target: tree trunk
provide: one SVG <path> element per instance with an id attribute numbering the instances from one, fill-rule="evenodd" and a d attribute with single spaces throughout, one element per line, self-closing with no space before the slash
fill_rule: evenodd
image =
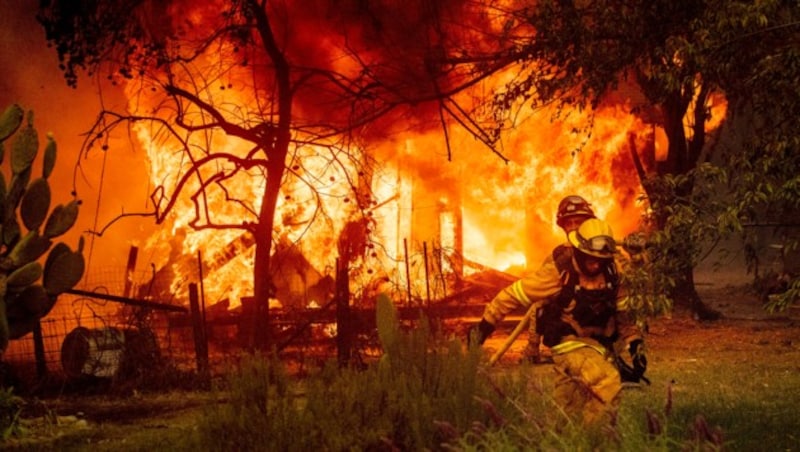
<path id="1" fill-rule="evenodd" d="M 269 301 L 274 295 L 275 288 L 272 277 L 270 259 L 276 208 L 285 168 L 291 137 L 292 101 L 292 89 L 289 64 L 282 50 L 275 41 L 265 6 L 255 0 L 247 0 L 255 22 L 257 31 L 264 49 L 274 65 L 275 77 L 275 87 L 278 99 L 276 112 L 268 112 L 269 117 L 264 120 L 265 130 L 271 130 L 263 136 L 259 145 L 267 155 L 268 162 L 266 186 L 255 231 L 256 247 L 254 267 L 254 292 L 256 307 L 255 321 L 256 319 L 255 347 L 262 350 L 266 349 L 270 343 Z"/>
<path id="2" fill-rule="evenodd" d="M 670 295 L 673 301 L 675 306 L 679 306 L 687 309 L 691 312 L 694 319 L 703 321 L 716 320 L 721 317 L 721 313 L 707 305 L 698 294 L 694 279 L 694 267 L 688 264 L 683 271 L 680 280 L 673 289 Z M 690 255 L 683 258 L 686 259 L 691 259 Z"/>
<path id="3" fill-rule="evenodd" d="M 677 92 L 661 105 L 661 110 L 664 129 L 668 139 L 667 161 L 656 165 L 656 174 L 661 177 L 671 174 L 686 174 L 693 169 L 696 165 L 699 152 L 690 152 L 683 124 L 683 118 L 687 111 L 689 101 Z M 695 244 L 688 242 L 683 249 L 678 251 L 672 256 L 682 269 L 679 281 L 669 295 L 675 306 L 682 307 L 689 309 L 695 318 L 701 320 L 712 320 L 720 318 L 720 313 L 706 305 L 697 292 L 694 281 L 694 268 L 691 251 Z M 645 169 L 633 148 L 634 160 L 644 189 L 649 199 L 654 199 L 652 188 L 643 178 Z M 694 187 L 693 182 L 689 181 L 677 189 L 674 199 L 664 204 L 670 205 L 682 198 L 690 195 Z M 656 225 L 659 230 L 663 230 L 668 220 L 666 211 L 656 212 Z M 703 140 L 703 135 L 693 137 L 693 140 Z M 694 147 L 703 145 L 696 142 L 692 142 Z"/>
<path id="4" fill-rule="evenodd" d="M 260 350 L 266 350 L 271 342 L 269 314 L 269 300 L 275 296 L 275 287 L 272 279 L 271 266 L 271 248 L 273 235 L 275 214 L 277 201 L 280 190 L 280 183 L 282 176 L 282 171 L 273 170 L 268 172 L 267 182 L 262 201 L 258 224 L 254 233 L 255 237 L 254 277 L 253 281 L 254 287 L 254 333 L 249 345 L 253 348 Z"/>

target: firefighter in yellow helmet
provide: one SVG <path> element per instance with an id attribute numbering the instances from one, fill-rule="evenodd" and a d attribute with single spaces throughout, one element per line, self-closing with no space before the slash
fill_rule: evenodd
<path id="1" fill-rule="evenodd" d="M 615 262 L 616 245 L 610 225 L 593 217 L 585 221 L 575 230 L 568 234 L 569 247 L 558 247 L 537 271 L 515 282 L 498 293 L 487 306 L 476 332 L 478 343 L 482 343 L 494 331 L 494 327 L 505 315 L 521 306 L 528 308 L 535 303 L 541 304 L 540 329 L 544 344 L 551 349 L 557 376 L 554 391 L 554 399 L 567 413 L 581 418 L 586 425 L 596 425 L 615 421 L 622 384 L 620 370 L 615 363 L 620 361 L 614 354 L 614 343 L 618 341 L 624 344 L 632 364 L 624 366 L 629 378 L 643 379 L 647 363 L 644 350 L 643 334 L 626 310 L 625 292 L 620 283 Z"/>
<path id="2" fill-rule="evenodd" d="M 589 202 L 583 197 L 576 195 L 570 195 L 563 198 L 558 205 L 556 216 L 556 223 L 567 235 L 578 228 L 583 222 L 591 218 L 596 218 L 595 214 Z M 523 358 L 529 362 L 536 364 L 547 361 L 541 356 L 541 335 L 538 330 L 537 323 L 542 310 L 535 310 L 529 324 L 528 339 L 528 343 L 523 353 Z M 571 246 L 568 241 L 560 246 Z"/>

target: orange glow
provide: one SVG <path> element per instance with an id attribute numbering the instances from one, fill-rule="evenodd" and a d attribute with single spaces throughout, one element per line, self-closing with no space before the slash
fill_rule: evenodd
<path id="1" fill-rule="evenodd" d="M 586 114 L 571 113 L 569 121 L 551 122 L 549 111 L 537 111 L 517 127 L 504 143 L 503 154 L 510 160 L 507 164 L 463 131 L 451 130 L 452 162 L 447 161 L 444 141 L 439 130 L 409 136 L 403 141 L 384 143 L 375 151 L 384 157 L 384 165 L 373 177 L 375 231 L 372 238 L 381 245 L 368 262 L 355 263 L 351 278 L 354 285 L 369 285 L 375 278 L 385 276 L 398 291 L 407 286 L 405 256 L 408 248 L 414 294 L 424 293 L 425 277 L 421 254 L 423 241 L 430 251 L 439 246 L 453 253 L 455 220 L 452 209 L 461 209 L 463 234 L 463 255 L 469 261 L 499 269 L 537 265 L 555 245 L 564 240 L 563 232 L 555 225 L 555 210 L 561 197 L 577 193 L 590 200 L 598 216 L 607 218 L 619 237 L 635 229 L 641 208 L 635 202 L 640 187 L 630 162 L 627 134 L 634 133 L 641 140 L 646 140 L 649 129 L 618 106 L 597 111 L 592 138 L 584 144 L 585 135 L 572 133 L 586 118 Z M 330 165 L 326 149 L 307 147 L 295 150 L 303 169 L 288 177 L 279 203 L 275 239 L 296 243 L 304 256 L 321 275 L 331 275 L 335 267 L 337 234 L 353 213 L 353 204 L 342 201 L 352 195 L 342 169 Z M 170 239 L 177 234 L 185 234 L 179 253 L 189 262 L 200 253 L 208 272 L 204 276 L 205 297 L 209 305 L 228 298 L 231 308 L 239 306 L 241 297 L 252 295 L 253 247 L 244 245 L 230 260 L 215 262 L 215 256 L 241 238 L 242 230 L 193 230 L 188 226 L 196 211 L 189 199 L 180 200 L 167 228 L 149 238 L 146 248 L 163 250 L 160 255 L 169 256 Z M 176 168 L 189 165 L 185 153 L 157 139 L 142 125 L 136 130 L 149 155 L 152 183 L 165 185 L 171 190 Z M 231 179 L 228 191 L 238 194 L 257 210 L 264 181 L 258 174 Z M 224 192 L 212 189 L 206 194 L 217 223 L 225 219 L 234 223 L 247 217 L 242 209 L 224 200 Z M 250 148 L 223 135 L 213 135 L 208 142 L 189 142 L 190 149 L 213 147 L 216 151 L 242 155 Z M 176 272 L 172 292 L 181 297 L 186 291 L 186 281 L 198 281 L 198 266 L 165 262 Z M 303 179 L 315 182 L 325 214 L 311 223 L 317 201 Z M 235 89 L 216 94 L 219 101 L 248 105 Z M 442 271 L 451 271 L 449 262 L 441 261 Z"/>
<path id="2" fill-rule="evenodd" d="M 368 144 L 364 149 L 349 149 L 357 161 L 363 151 L 380 162 L 372 174 L 371 239 L 375 245 L 365 258 L 350 262 L 351 289 L 357 296 L 381 289 L 402 293 L 410 284 L 414 295 L 422 298 L 433 274 L 451 272 L 453 253 L 464 253 L 466 274 L 479 265 L 503 270 L 535 267 L 565 236 L 555 223 L 556 208 L 562 197 L 576 193 L 588 199 L 599 218 L 607 219 L 619 239 L 636 229 L 644 207 L 637 200 L 642 193 L 631 155 L 631 139 L 638 150 L 649 144 L 664 149 L 657 130 L 631 113 L 626 104 L 616 104 L 593 111 L 564 111 L 553 121 L 555 110 L 542 109 L 527 113 L 505 137 L 498 148 L 506 162 L 457 126 L 448 126 L 449 150 L 440 127 Z M 294 244 L 315 272 L 289 276 L 308 289 L 324 277 L 332 277 L 336 266 L 338 237 L 347 222 L 358 218 L 351 183 L 358 171 L 348 159 L 335 159 L 339 164 L 331 164 L 333 151 L 324 147 L 307 145 L 293 149 L 276 217 L 274 241 L 278 249 Z M 228 299 L 231 308 L 238 306 L 242 297 L 251 296 L 254 247 L 241 229 L 192 230 L 195 212 L 191 199 L 181 198 L 168 222 L 168 227 L 150 237 L 145 246 L 163 256 L 180 255 L 179 261 L 171 258 L 159 264 L 171 267 L 175 275 L 172 292 L 179 296 L 186 294 L 186 283 L 198 280 L 198 264 L 186 264 L 199 257 L 203 260 L 205 296 L 208 304 Z M 185 149 L 137 122 L 134 128 L 149 158 L 151 185 L 165 187 L 168 195 L 175 188 L 177 168 L 188 169 L 191 160 L 202 158 L 207 150 L 244 156 L 253 145 L 220 133 L 193 134 Z M 227 192 L 212 187 L 204 194 L 215 223 L 254 221 L 252 213 L 258 211 L 265 182 L 259 171 L 248 171 L 230 178 L 226 183 Z M 199 94 L 210 103 L 237 107 L 224 113 L 237 122 L 263 120 L 262 106 L 247 87 L 252 81 L 251 68 L 234 65 L 222 81 L 213 81 Z M 330 65 L 343 74 L 353 68 L 343 53 L 332 50 L 326 54 Z M 235 58 L 231 49 L 222 48 L 207 56 L 196 67 L 214 66 L 220 58 Z M 138 85 L 129 87 L 130 109 L 134 113 L 143 108 Z M 228 174 L 234 169 L 225 163 L 200 175 L 205 181 L 219 173 Z M 226 202 L 226 193 L 233 193 L 247 205 Z M 189 107 L 186 118 L 199 120 L 203 113 Z M 189 72 L 172 76 L 196 81 L 203 78 Z M 508 73 L 498 75 L 493 84 L 501 83 Z M 190 179 L 189 188 L 199 185 L 197 177 Z M 591 135 L 586 135 L 586 124 L 592 119 Z M 309 106 L 298 105 L 294 112 L 302 112 Z M 209 220 L 201 211 L 199 224 Z M 714 117 L 721 119 L 719 103 Z M 307 300 L 322 304 L 324 300 Z"/>

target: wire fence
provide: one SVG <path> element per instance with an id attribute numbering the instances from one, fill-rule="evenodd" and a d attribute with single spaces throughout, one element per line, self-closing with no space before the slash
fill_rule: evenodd
<path id="1" fill-rule="evenodd" d="M 217 375 L 226 370 L 227 365 L 254 344 L 256 326 L 253 312 L 248 313 L 246 307 L 254 304 L 244 302 L 233 310 L 220 303 L 206 307 L 201 297 L 201 319 L 197 318 L 198 308 L 190 312 L 185 307 L 192 305 L 189 294 L 183 300 L 173 294 L 183 292 L 172 284 L 176 280 L 172 274 L 163 281 L 158 279 L 159 272 L 131 272 L 124 268 L 107 267 L 93 272 L 73 292 L 60 295 L 52 311 L 40 322 L 41 348 L 37 349 L 34 334 L 30 333 L 11 342 L 2 360 L 27 375 L 31 371 L 41 377 L 43 373 L 68 377 L 84 374 L 106 377 L 130 371 L 130 367 L 146 368 L 166 362 L 174 369 Z M 270 315 L 270 339 L 282 356 L 298 362 L 347 357 L 338 348 L 355 349 L 350 357 L 371 357 L 377 343 L 374 324 L 374 306 L 353 304 L 354 312 L 348 312 L 347 330 L 356 342 L 338 341 L 338 313 L 334 304 L 330 302 L 316 307 L 280 308 Z M 396 297 L 404 301 L 399 306 L 406 320 L 418 318 L 420 308 L 431 308 L 428 296 L 411 296 L 409 286 Z M 474 296 L 469 294 L 452 299 L 439 308 L 455 308 L 454 312 L 440 312 L 439 316 L 458 318 L 469 315 L 459 300 Z M 153 303 L 159 303 L 159 307 L 178 308 L 185 312 L 153 308 Z M 183 286 L 192 286 L 191 281 L 179 280 Z M 448 304 L 454 300 L 459 301 L 453 307 Z"/>
<path id="2" fill-rule="evenodd" d="M 33 372 L 68 377 L 80 372 L 102 376 L 121 368 L 123 358 L 130 357 L 130 347 L 143 347 L 142 337 L 148 337 L 147 352 L 168 359 L 176 366 L 189 367 L 193 365 L 193 341 L 191 329 L 174 325 L 167 313 L 87 296 L 80 296 L 67 293 L 60 295 L 51 312 L 40 321 L 42 352 L 38 358 L 33 333 L 11 340 L 2 360 L 10 365 L 20 374 L 27 375 Z M 118 268 L 109 267 L 93 272 L 91 279 L 86 279 L 78 286 L 88 292 L 119 296 L 129 293 L 137 293 L 137 288 L 150 282 L 147 272 L 134 273 Z M 180 300 L 168 300 L 170 304 L 181 305 Z M 153 363 L 142 362 L 143 367 Z"/>

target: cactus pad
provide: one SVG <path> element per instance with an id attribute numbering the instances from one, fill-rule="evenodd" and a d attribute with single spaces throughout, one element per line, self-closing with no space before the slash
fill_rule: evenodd
<path id="1" fill-rule="evenodd" d="M 21 123 L 24 115 L 24 112 L 19 105 L 10 105 L 0 116 L 0 142 L 4 141 L 15 132 Z"/>
<path id="2" fill-rule="evenodd" d="M 43 274 L 43 266 L 38 262 L 34 261 L 20 267 L 15 270 L 7 277 L 7 286 L 28 286 L 35 283 Z"/>
<path id="3" fill-rule="evenodd" d="M 67 232 L 76 223 L 80 202 L 76 199 L 56 206 L 48 216 L 52 193 L 47 179 L 54 171 L 56 159 L 56 141 L 48 134 L 42 161 L 42 177 L 31 182 L 32 169 L 38 153 L 39 142 L 37 132 L 33 125 L 33 114 L 29 112 L 24 126 L 24 112 L 18 105 L 13 105 L 0 114 L 0 164 L 4 163 L 3 154 L 8 148 L 10 168 L 0 172 L 0 249 L 0 357 L 7 346 L 9 339 L 17 339 L 31 332 L 42 318 L 50 312 L 60 294 L 76 285 L 83 275 L 86 266 L 82 253 L 84 244 L 81 236 L 77 251 L 73 251 L 63 243 L 53 244 L 51 239 Z M 49 251 L 43 267 L 39 259 Z M 10 149 L 5 146 L 6 140 L 11 144 Z M 10 174 L 10 182 L 6 183 L 6 176 Z"/>
<path id="4" fill-rule="evenodd" d="M 53 170 L 55 165 L 57 148 L 56 143 L 52 136 L 48 133 L 48 141 L 44 151 L 43 170 L 42 177 L 46 179 L 49 177 Z"/>
<path id="5" fill-rule="evenodd" d="M 23 223 L 28 230 L 37 230 L 43 224 L 49 210 L 51 198 L 51 192 L 48 181 L 44 178 L 40 178 L 35 180 L 29 185 L 22 198 L 19 212 L 22 219 Z"/>
<path id="6" fill-rule="evenodd" d="M 38 231 L 34 230 L 25 235 L 12 249 L 8 256 L 9 260 L 15 267 L 22 266 L 28 263 L 36 260 L 44 254 L 50 247 L 52 243 L 48 238 L 39 235 Z"/>
<path id="7" fill-rule="evenodd" d="M 85 268 L 85 262 L 82 254 L 70 251 L 66 252 L 59 252 L 54 257 L 52 252 L 45 264 L 43 280 L 46 292 L 50 295 L 57 295 L 74 287 L 80 280 L 83 275 Z"/>
<path id="8" fill-rule="evenodd" d="M 31 166 L 38 152 L 38 136 L 36 131 L 30 122 L 27 127 L 22 128 L 16 137 L 11 149 L 11 166 L 13 174 L 18 174 L 30 169 Z"/>
<path id="9" fill-rule="evenodd" d="M 44 230 L 44 235 L 49 238 L 57 237 L 68 231 L 76 222 L 78 213 L 79 201 L 74 200 L 65 205 L 58 205 L 55 207 L 47 220 Z"/>

